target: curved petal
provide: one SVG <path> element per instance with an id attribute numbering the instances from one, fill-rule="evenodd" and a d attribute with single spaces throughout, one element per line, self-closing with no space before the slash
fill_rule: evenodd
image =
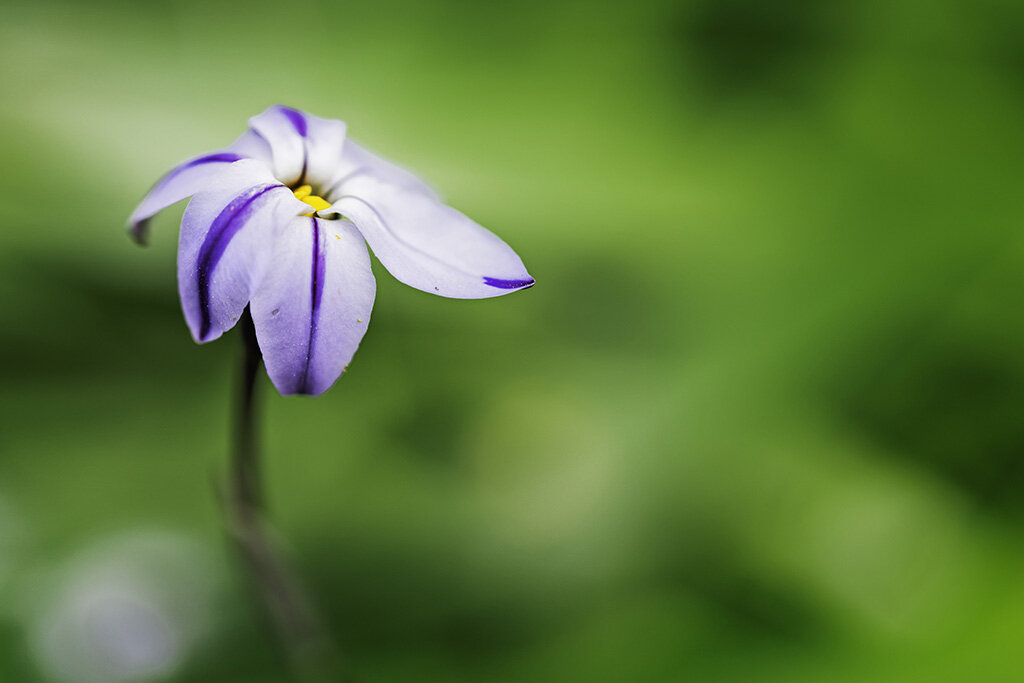
<path id="1" fill-rule="evenodd" d="M 437 192 L 415 174 L 404 168 L 377 155 L 348 138 L 344 143 L 339 174 L 322 196 L 331 202 L 333 195 L 339 197 L 343 194 L 343 183 L 359 175 L 368 175 L 415 193 L 423 195 L 439 201 L 441 200 Z"/>
<path id="2" fill-rule="evenodd" d="M 353 356 L 367 328 L 375 295 L 375 284 L 365 243 L 355 226 L 346 221 L 301 216 L 292 220 L 277 239 L 272 265 L 252 299 L 251 310 L 259 343 L 270 378 L 282 394 L 319 394 L 327 390 L 341 374 Z"/>
<path id="3" fill-rule="evenodd" d="M 263 162 L 267 165 L 268 169 L 272 167 L 273 156 L 269 143 L 256 132 L 248 129 L 246 132 L 227 147 L 224 151 L 230 152 L 234 152 L 244 157 L 258 160 Z"/>
<path id="4" fill-rule="evenodd" d="M 329 208 L 320 214 L 340 213 L 354 222 L 381 263 L 399 280 L 418 289 L 443 296 L 467 299 L 493 297 L 529 287 L 535 284 L 517 254 L 500 239 L 459 212 L 425 195 L 383 181 L 369 175 L 358 175 L 343 184 L 343 195 Z"/>
<path id="5" fill-rule="evenodd" d="M 293 217 L 309 209 L 308 205 L 297 200 L 290 190 L 276 181 L 259 161 L 246 160 L 236 164 L 209 190 L 196 195 L 189 204 L 183 217 L 179 241 L 178 264 L 179 291 L 186 320 L 195 340 L 201 343 L 215 339 L 233 326 L 249 301 L 265 272 L 272 253 L 276 233 Z"/>
<path id="6" fill-rule="evenodd" d="M 275 174 L 282 182 L 291 185 L 312 184 L 319 192 L 337 175 L 347 126 L 341 121 L 320 118 L 282 105 L 275 105 L 249 120 L 250 128 L 267 141 L 273 154 L 273 166 Z"/>
<path id="7" fill-rule="evenodd" d="M 137 242 L 145 244 L 148 236 L 148 221 L 155 213 L 204 189 L 230 164 L 245 158 L 269 159 L 267 145 L 253 131 L 248 131 L 227 147 L 215 152 L 194 157 L 180 164 L 163 176 L 154 186 L 130 216 L 127 227 L 130 234 Z"/>

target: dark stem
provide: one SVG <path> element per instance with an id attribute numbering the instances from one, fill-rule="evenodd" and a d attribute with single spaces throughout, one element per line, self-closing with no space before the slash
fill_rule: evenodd
<path id="1" fill-rule="evenodd" d="M 234 419 L 234 442 L 231 454 L 229 494 L 227 498 L 227 510 L 232 536 L 238 548 L 247 577 L 290 661 L 305 680 L 321 680 L 327 673 L 332 656 L 330 646 L 299 585 L 282 560 L 265 523 L 259 440 L 257 376 L 262 360 L 250 312 L 246 307 L 238 325 L 244 349 Z"/>
<path id="2" fill-rule="evenodd" d="M 256 378 L 262 360 L 250 311 L 247 306 L 238 325 L 243 347 L 239 392 L 236 401 L 236 413 L 234 417 L 235 438 L 231 455 L 232 479 L 236 501 L 247 514 L 257 514 L 263 511 L 263 500 L 258 433 Z"/>

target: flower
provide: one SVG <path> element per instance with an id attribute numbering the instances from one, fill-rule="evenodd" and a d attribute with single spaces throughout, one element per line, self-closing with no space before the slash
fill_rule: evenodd
<path id="1" fill-rule="evenodd" d="M 440 201 L 437 195 L 413 174 L 373 154 L 346 138 L 346 124 L 277 105 L 250 119 L 249 130 L 225 149 L 187 160 L 163 176 L 131 215 L 127 229 L 138 242 L 145 243 L 150 217 L 164 208 L 193 195 L 182 218 L 178 256 L 178 284 L 185 319 L 197 343 L 212 341 L 231 329 L 249 305 L 268 375 L 281 394 L 320 394 L 333 384 L 351 360 L 367 328 L 376 290 L 366 243 L 387 270 L 404 284 L 441 296 L 468 299 L 492 297 L 533 286 L 534 282 L 516 253 L 498 237 Z"/>

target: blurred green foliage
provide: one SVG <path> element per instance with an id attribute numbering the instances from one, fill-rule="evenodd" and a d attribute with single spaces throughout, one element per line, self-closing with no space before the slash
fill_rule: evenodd
<path id="1" fill-rule="evenodd" d="M 233 140 L 249 117 L 276 101 L 347 121 L 352 137 L 422 173 L 456 206 L 502 236 L 519 252 L 539 284 L 527 292 L 485 302 L 443 300 L 401 286 L 375 263 L 379 290 L 370 331 L 346 376 L 322 399 L 280 398 L 265 380 L 267 467 L 273 518 L 336 636 L 351 681 L 1007 681 L 1024 679 L 1024 459 L 1024 253 L 1024 41 L 1024 5 L 1008 0 L 761 2 L 750 0 L 525 3 L 416 2 L 6 2 L 0 5 L 0 308 L 0 681 L 45 681 L 38 643 L 57 579 L 87 549 L 133 529 L 172 529 L 209 549 L 226 576 L 215 625 L 169 678 L 175 681 L 280 681 L 286 676 L 234 570 L 212 484 L 223 468 L 236 340 L 193 345 L 177 307 L 174 262 L 179 208 L 156 220 L 152 247 L 140 251 L 122 233 L 125 218 L 153 180 L 174 162 Z"/>

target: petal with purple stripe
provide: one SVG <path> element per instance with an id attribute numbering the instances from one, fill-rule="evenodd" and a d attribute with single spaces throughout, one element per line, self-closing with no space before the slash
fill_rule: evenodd
<path id="1" fill-rule="evenodd" d="M 338 173 L 346 129 L 342 121 L 324 119 L 281 105 L 275 105 L 249 120 L 250 127 L 266 141 L 272 152 L 274 173 L 281 181 L 292 186 L 311 183 L 318 192 L 323 191 Z"/>
<path id="2" fill-rule="evenodd" d="M 509 290 L 526 288 L 532 286 L 535 282 L 532 278 L 520 280 L 506 280 L 488 277 L 484 277 L 484 284 L 501 289 L 509 289 Z"/>
<path id="3" fill-rule="evenodd" d="M 530 286 L 534 283 L 517 254 L 499 238 L 459 212 L 431 197 L 368 174 L 360 174 L 342 183 L 341 194 L 330 209 L 321 213 L 337 212 L 354 222 L 376 256 L 392 275 L 404 283 L 427 292 L 453 298 L 484 298 L 497 296 Z"/>
<path id="4" fill-rule="evenodd" d="M 342 373 L 354 354 L 367 328 L 375 295 L 375 284 L 365 243 L 356 228 L 349 222 L 301 216 L 294 219 L 278 237 L 270 269 L 252 299 L 251 309 L 259 343 L 270 378 L 280 393 L 316 395 L 326 391 Z"/>
<path id="5" fill-rule="evenodd" d="M 179 244 L 178 267 L 179 290 L 186 320 L 195 339 L 201 343 L 215 339 L 233 326 L 266 272 L 277 232 L 293 217 L 309 209 L 285 187 L 275 181 L 264 168 L 263 172 L 235 173 L 213 190 L 197 194 L 190 203 L 183 218 Z M 240 164 L 257 164 L 251 161 Z"/>
<path id="6" fill-rule="evenodd" d="M 308 130 L 308 123 L 303 113 L 289 107 L 279 105 L 280 112 L 292 125 L 292 126 L 301 137 L 306 137 Z"/>
<path id="7" fill-rule="evenodd" d="M 144 243 L 148 236 L 148 222 L 153 215 L 161 210 L 206 188 L 217 175 L 223 172 L 226 166 L 243 159 L 255 156 L 260 153 L 260 143 L 254 133 L 249 131 L 224 150 L 195 157 L 180 164 L 163 176 L 154 186 L 131 215 L 128 222 L 129 233 L 137 242 Z"/>

